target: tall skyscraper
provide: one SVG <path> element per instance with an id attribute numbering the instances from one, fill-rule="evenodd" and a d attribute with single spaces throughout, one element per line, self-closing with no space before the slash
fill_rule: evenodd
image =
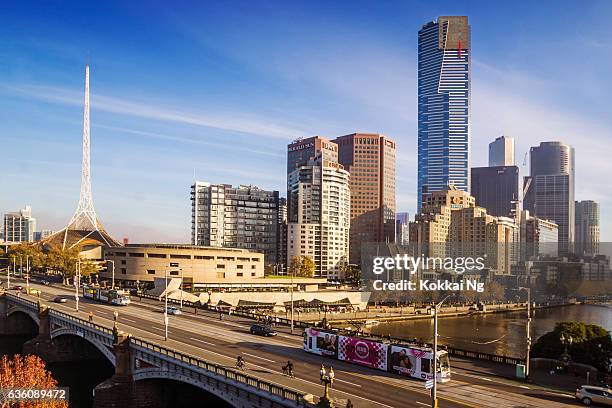
<path id="1" fill-rule="evenodd" d="M 471 58 L 470 29 L 467 16 L 441 16 L 437 21 L 425 24 L 418 33 L 418 205 L 419 211 L 425 195 L 431 192 L 444 190 L 449 184 L 463 191 L 469 191 L 471 114 L 470 82 L 471 76 Z"/>
<path id="2" fill-rule="evenodd" d="M 287 258 L 287 237 L 288 229 L 287 206 L 287 198 L 280 198 L 279 203 L 277 231 L 278 240 L 277 245 L 277 267 L 276 274 L 280 274 L 286 272 L 289 264 Z"/>
<path id="3" fill-rule="evenodd" d="M 494 216 L 513 217 L 513 212 L 516 208 L 515 204 L 519 199 L 519 194 L 518 190 L 519 182 L 519 170 L 517 166 L 497 166 L 493 167 L 480 167 L 472 168 L 471 173 L 471 192 L 476 201 L 476 205 L 487 209 L 487 213 Z"/>
<path id="4" fill-rule="evenodd" d="M 273 265 L 277 263 L 279 195 L 278 191 L 266 191 L 254 186 L 242 186 L 234 187 L 224 184 L 214 184 L 203 182 L 195 182 L 191 187 L 192 215 L 192 245 L 247 249 L 263 253 L 265 265 Z"/>
<path id="5" fill-rule="evenodd" d="M 506 136 L 500 136 L 489 144 L 489 167 L 506 166 L 515 166 L 514 139 Z"/>
<path id="6" fill-rule="evenodd" d="M 315 262 L 315 276 L 335 279 L 343 277 L 348 262 L 349 250 L 350 206 L 349 173 L 337 161 L 328 159 L 338 150 L 335 143 L 325 141 L 326 147 L 318 151 L 313 151 L 314 155 L 305 163 L 299 164 L 288 174 L 287 185 L 288 218 L 287 251 L 288 262 L 295 257 L 308 256 Z M 292 161 L 291 153 L 295 143 L 289 144 L 288 161 Z"/>
<path id="7" fill-rule="evenodd" d="M 589 200 L 575 202 L 575 240 L 576 246 L 575 250 L 578 255 L 594 255 L 599 254 L 600 230 L 600 210 L 599 203 Z"/>
<path id="8" fill-rule="evenodd" d="M 31 206 L 26 206 L 25 208 L 18 211 L 4 214 L 4 229 L 3 233 L 5 241 L 10 242 L 33 242 L 36 228 L 36 219 L 32 215 Z"/>
<path id="9" fill-rule="evenodd" d="M 574 150 L 571 146 L 554 140 L 553 142 L 542 142 L 539 146 L 530 148 L 530 176 L 525 177 L 524 184 L 525 195 L 524 200 L 524 208 L 538 218 L 554 221 L 558 225 L 559 251 L 561 255 L 571 252 L 575 237 L 574 166 Z"/>
<path id="10" fill-rule="evenodd" d="M 395 242 L 395 214 L 396 208 L 395 193 L 396 143 L 384 135 L 376 134 L 355 133 L 336 138 L 333 142 L 338 145 L 338 161 L 350 174 L 351 214 L 350 237 L 350 263 L 359 265 L 361 261 L 361 245 L 365 243 L 386 242 Z"/>

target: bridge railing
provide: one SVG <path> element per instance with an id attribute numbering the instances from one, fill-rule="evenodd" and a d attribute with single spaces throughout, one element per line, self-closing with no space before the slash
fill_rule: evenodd
<path id="1" fill-rule="evenodd" d="M 130 342 L 139 346 L 179 361 L 215 374 L 230 380 L 242 383 L 263 392 L 271 394 L 286 400 L 292 401 L 299 405 L 304 400 L 305 394 L 267 381 L 262 380 L 223 366 L 213 363 L 204 360 L 185 353 L 179 352 L 149 341 L 134 337 L 130 337 Z"/>

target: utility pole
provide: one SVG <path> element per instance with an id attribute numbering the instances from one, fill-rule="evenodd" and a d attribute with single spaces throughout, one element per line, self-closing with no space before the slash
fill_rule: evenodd
<path id="1" fill-rule="evenodd" d="M 530 358 L 531 336 L 531 332 L 530 328 L 531 322 L 531 306 L 530 287 L 520 287 L 519 290 L 525 290 L 527 293 L 527 313 L 526 336 L 526 350 L 525 373 L 525 378 L 528 379 L 530 370 Z"/>
<path id="2" fill-rule="evenodd" d="M 29 275 L 30 271 L 29 262 L 30 255 L 26 255 L 26 293 L 30 294 L 29 293 Z"/>
<path id="3" fill-rule="evenodd" d="M 291 334 L 293 334 L 294 330 L 294 295 L 293 278 L 294 270 L 291 271 L 290 286 L 290 297 L 291 307 L 290 326 Z"/>
<path id="4" fill-rule="evenodd" d="M 168 322 L 169 324 L 168 317 L 168 272 L 166 268 L 165 273 L 165 299 L 164 318 L 165 332 L 165 336 L 164 340 L 168 340 Z"/>
<path id="5" fill-rule="evenodd" d="M 105 262 L 113 264 L 112 265 L 112 279 L 111 288 L 114 289 L 115 285 L 115 265 L 114 260 L 108 260 Z"/>
<path id="6" fill-rule="evenodd" d="M 449 298 L 453 294 L 448 294 L 443 300 L 438 303 L 434 305 L 434 328 L 433 351 L 433 373 L 434 373 L 432 393 L 432 408 L 438 408 L 437 390 L 438 372 L 438 366 L 439 368 L 437 352 L 438 342 L 438 310 L 445 300 Z"/>
<path id="7" fill-rule="evenodd" d="M 183 277 L 184 277 L 182 268 L 180 268 L 180 274 L 181 278 L 180 287 L 180 309 L 182 312 L 183 304 Z"/>
<path id="8" fill-rule="evenodd" d="M 79 293 L 80 273 L 80 262 L 81 264 L 80 258 L 77 262 L 76 266 L 75 277 L 75 303 L 76 311 L 79 312 Z"/>

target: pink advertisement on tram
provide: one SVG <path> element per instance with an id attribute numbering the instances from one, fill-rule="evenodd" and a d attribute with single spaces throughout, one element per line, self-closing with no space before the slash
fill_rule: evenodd
<path id="1" fill-rule="evenodd" d="M 337 359 L 387 371 L 387 349 L 386 345 L 375 341 L 346 336 L 339 336 L 338 347 L 338 358 Z"/>

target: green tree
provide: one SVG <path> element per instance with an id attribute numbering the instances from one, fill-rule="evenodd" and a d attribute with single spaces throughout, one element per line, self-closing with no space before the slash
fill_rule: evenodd
<path id="1" fill-rule="evenodd" d="M 543 335 L 537 340 L 532 349 L 532 356 L 537 357 L 559 359 L 564 353 L 566 345 L 561 340 L 562 337 L 566 339 L 572 338 L 572 343 L 567 345 L 568 349 L 568 353 L 572 361 L 591 365 L 602 371 L 607 371 L 609 363 L 612 358 L 612 339 L 609 331 L 597 325 L 592 325 L 579 322 L 561 322 L 556 325 L 554 330 Z"/>
<path id="2" fill-rule="evenodd" d="M 311 258 L 307 256 L 303 256 L 301 262 L 301 264 L 299 270 L 299 276 L 308 278 L 312 278 L 314 276 L 315 270 L 316 267 L 314 262 Z"/>
<path id="3" fill-rule="evenodd" d="M 496 282 L 492 282 L 485 286 L 485 292 L 480 295 L 481 299 L 488 302 L 502 302 L 505 298 L 505 291 L 504 286 Z"/>

